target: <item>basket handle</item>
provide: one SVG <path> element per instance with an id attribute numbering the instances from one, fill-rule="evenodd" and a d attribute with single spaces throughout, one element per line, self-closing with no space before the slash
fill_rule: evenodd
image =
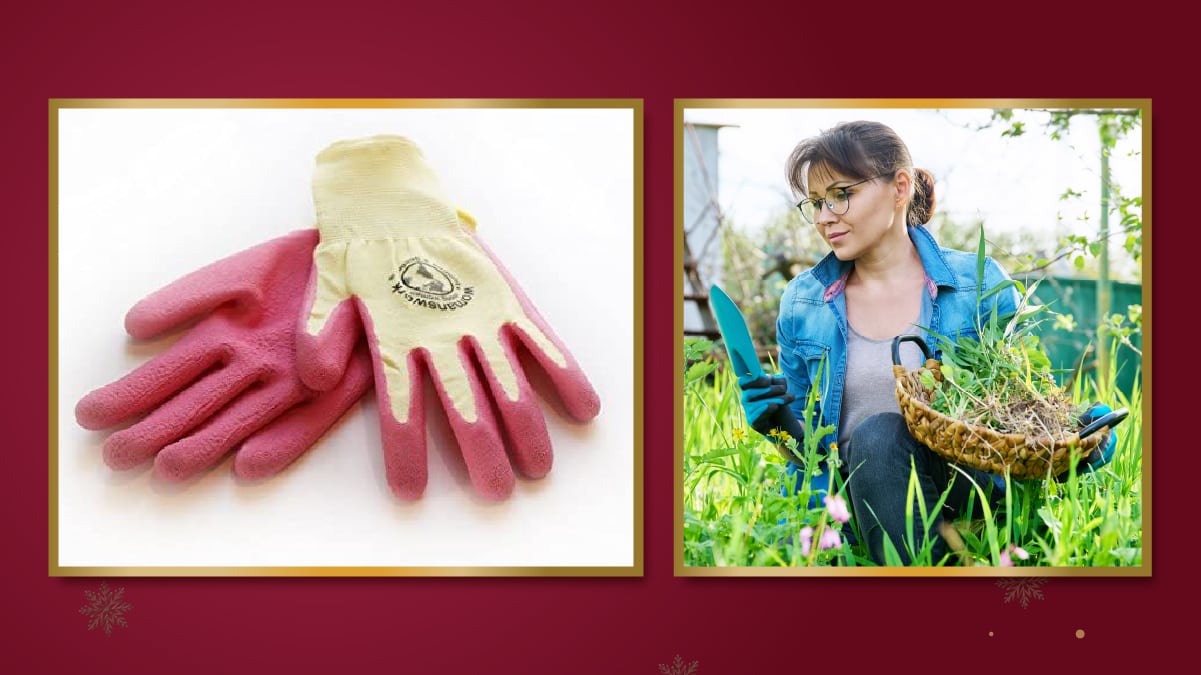
<path id="1" fill-rule="evenodd" d="M 1102 428 L 1115 426 L 1122 421 L 1128 416 L 1128 408 L 1120 408 L 1097 419 L 1078 432 L 1078 438 L 1082 440 Z"/>
<path id="2" fill-rule="evenodd" d="M 894 338 L 891 351 L 893 364 L 898 366 L 901 365 L 899 351 L 900 344 L 904 342 L 915 342 L 920 348 L 927 361 L 933 358 L 931 351 L 924 340 L 919 335 L 903 335 Z"/>

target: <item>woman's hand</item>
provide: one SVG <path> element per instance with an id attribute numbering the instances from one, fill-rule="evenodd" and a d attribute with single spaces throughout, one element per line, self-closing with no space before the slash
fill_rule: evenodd
<path id="1" fill-rule="evenodd" d="M 786 407 L 795 400 L 795 396 L 787 391 L 787 384 L 783 375 L 747 375 L 739 378 L 738 383 L 742 391 L 741 403 L 749 425 L 761 434 L 766 435 L 777 426 L 773 421 L 776 412 L 782 407 Z"/>

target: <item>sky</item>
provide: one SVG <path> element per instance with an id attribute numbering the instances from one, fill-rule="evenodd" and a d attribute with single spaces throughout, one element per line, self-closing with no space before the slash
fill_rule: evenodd
<path id="1" fill-rule="evenodd" d="M 1033 230 L 1053 247 L 1060 237 L 1072 233 L 1095 238 L 1100 225 L 1100 142 L 1093 118 L 1086 116 L 1075 117 L 1066 136 L 1055 141 L 1042 126 L 1049 116 L 1040 112 L 1016 110 L 1014 119 L 1027 122 L 1024 136 L 1001 137 L 1005 122 L 981 131 L 975 128 L 989 122 L 990 109 L 810 108 L 802 109 L 686 108 L 685 121 L 732 125 L 719 131 L 719 204 L 736 227 L 753 230 L 796 202 L 785 181 L 785 161 L 797 142 L 843 121 L 871 119 L 891 126 L 907 144 L 916 166 L 929 170 L 935 178 L 936 208 L 959 223 L 983 219 L 987 233 Z M 1142 195 L 1141 126 L 1115 149 L 1110 160 L 1112 179 L 1126 196 Z M 1115 237 L 1111 250 L 1113 278 L 1132 278 L 1134 267 L 1120 247 L 1125 237 Z M 1082 195 L 1064 200 L 1060 198 L 1069 188 Z M 1110 216 L 1110 229 L 1116 229 L 1118 216 Z"/>

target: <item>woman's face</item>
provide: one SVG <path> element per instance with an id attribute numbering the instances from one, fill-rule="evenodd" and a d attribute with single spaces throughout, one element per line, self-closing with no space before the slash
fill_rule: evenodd
<path id="1" fill-rule="evenodd" d="M 899 201 L 903 191 L 899 190 L 898 181 L 907 180 L 907 174 L 898 173 L 896 178 L 885 176 L 862 182 L 860 178 L 849 177 L 819 165 L 810 169 L 808 174 L 809 198 L 823 200 L 822 208 L 814 214 L 814 225 L 840 261 L 855 260 L 873 249 L 891 233 L 896 231 L 894 224 L 899 223 L 903 232 L 905 203 Z M 849 200 L 845 214 L 837 214 L 823 202 L 829 190 L 845 187 Z"/>

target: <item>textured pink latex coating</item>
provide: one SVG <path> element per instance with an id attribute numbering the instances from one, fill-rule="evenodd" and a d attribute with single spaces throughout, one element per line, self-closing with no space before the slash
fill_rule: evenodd
<path id="1" fill-rule="evenodd" d="M 260 478 L 276 474 L 309 448 L 372 387 L 370 361 L 365 345 L 351 344 L 338 378 L 319 392 L 307 387 L 297 375 L 296 327 L 318 237 L 317 230 L 302 230 L 261 244 L 188 274 L 137 303 L 126 315 L 126 331 L 135 338 L 151 338 L 191 321 L 196 321 L 173 346 L 117 381 L 87 394 L 76 406 L 77 423 L 88 429 L 104 429 L 137 420 L 133 425 L 109 435 L 104 444 L 104 460 L 115 469 L 131 468 L 153 458 L 157 475 L 170 479 L 185 480 L 208 468 L 240 444 L 233 469 L 242 478 Z"/>
<path id="2" fill-rule="evenodd" d="M 336 307 L 319 335 L 308 335 L 304 325 L 318 288 L 314 274 L 307 285 L 305 311 L 301 312 L 297 329 L 300 377 L 316 389 L 338 380 L 350 359 L 352 347 L 365 328 L 372 355 L 387 476 L 390 487 L 399 498 L 413 501 L 422 495 L 428 480 L 423 373 L 428 373 L 441 400 L 476 491 L 489 499 L 504 499 L 511 494 L 515 480 L 512 466 L 529 478 L 541 478 L 551 469 L 553 454 L 544 416 L 518 358 L 519 346 L 529 352 L 542 367 L 570 417 L 583 423 L 595 417 L 600 411 L 599 396 L 566 346 L 561 342 L 501 262 L 472 231 L 472 237 L 488 255 L 511 288 L 528 318 L 538 326 L 567 360 L 562 368 L 523 331 L 511 322 L 497 328 L 506 358 L 517 376 L 518 397 L 511 401 L 489 366 L 474 336 L 462 336 L 457 346 L 476 404 L 476 421 L 468 421 L 456 412 L 431 361 L 420 347 L 403 356 L 410 377 L 409 408 L 406 422 L 399 422 L 392 413 L 376 335 L 369 312 L 361 301 L 344 301 Z"/>
<path id="3" fill-rule="evenodd" d="M 566 359 L 566 366 L 561 368 L 519 329 L 507 327 L 503 329 L 520 336 L 522 342 L 550 376 L 557 394 L 572 418 L 579 422 L 591 420 L 600 413 L 600 400 L 595 390 L 565 344 L 561 341 L 500 260 L 482 240 L 473 231 L 471 235 L 494 263 L 515 294 L 527 316 L 554 344 Z M 528 383 L 522 378 L 519 382 L 524 386 L 522 399 L 526 398 L 525 393 L 528 389 Z M 510 348 L 506 350 L 511 361 L 516 362 L 515 354 Z M 505 345 L 511 345 L 512 341 L 506 341 Z"/>

